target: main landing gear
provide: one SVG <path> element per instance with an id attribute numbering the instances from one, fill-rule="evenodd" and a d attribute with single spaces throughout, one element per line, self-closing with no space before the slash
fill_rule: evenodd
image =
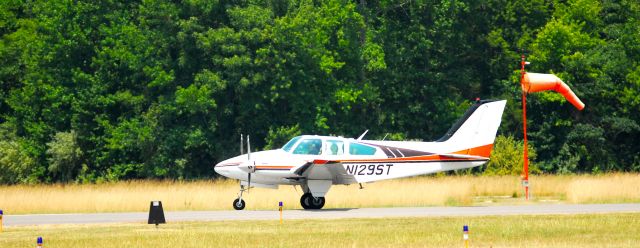
<path id="1" fill-rule="evenodd" d="M 325 197 L 315 197 L 309 192 L 302 194 L 300 201 L 301 206 L 305 209 L 321 209 L 325 204 Z M 242 198 L 243 192 L 249 190 L 245 186 L 241 184 L 239 193 L 238 198 L 233 201 L 233 208 L 236 210 L 243 210 L 246 206 L 245 202 Z"/>
<path id="2" fill-rule="evenodd" d="M 304 193 L 299 201 L 304 209 L 321 209 L 325 204 L 325 198 L 323 197 L 313 197 L 311 193 Z"/>
<path id="3" fill-rule="evenodd" d="M 233 208 L 236 210 L 242 210 L 244 209 L 246 205 L 244 200 L 242 199 L 242 195 L 245 190 L 248 190 L 246 189 L 245 189 L 244 185 L 240 185 L 240 191 L 238 197 L 238 198 L 233 201 Z"/>

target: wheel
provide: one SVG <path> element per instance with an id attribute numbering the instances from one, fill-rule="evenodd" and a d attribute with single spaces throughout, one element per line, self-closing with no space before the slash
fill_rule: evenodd
<path id="1" fill-rule="evenodd" d="M 309 200 L 307 199 L 311 197 L 311 195 L 310 193 L 306 193 L 302 195 L 300 201 L 301 206 L 305 209 L 312 209 L 311 206 L 308 204 Z"/>
<path id="2" fill-rule="evenodd" d="M 314 197 L 309 193 L 305 193 L 301 198 L 301 204 L 304 209 L 320 209 L 324 206 L 325 202 L 325 198 L 323 197 Z"/>
<path id="3" fill-rule="evenodd" d="M 321 209 L 325 204 L 325 197 L 311 197 L 311 204 L 313 207 L 313 209 Z"/>
<path id="4" fill-rule="evenodd" d="M 305 209 L 309 209 L 309 207 L 306 203 L 306 198 L 308 193 L 306 193 L 302 195 L 300 199 L 300 203 L 304 210 Z"/>
<path id="5" fill-rule="evenodd" d="M 244 200 L 238 198 L 233 201 L 233 208 L 236 210 L 243 210 L 245 208 L 245 204 Z"/>

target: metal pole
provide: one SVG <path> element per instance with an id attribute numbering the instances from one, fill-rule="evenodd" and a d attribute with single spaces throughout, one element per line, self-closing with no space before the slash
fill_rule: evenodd
<path id="1" fill-rule="evenodd" d="M 524 146 L 523 157 L 523 161 L 524 167 L 522 184 L 523 184 L 525 191 L 525 199 L 529 201 L 529 185 L 528 178 L 529 180 L 528 161 L 528 149 L 527 130 L 526 107 L 526 97 L 527 93 L 523 87 L 522 92 L 522 102 L 523 124 Z M 525 66 L 526 63 L 524 53 L 521 56 L 521 85 L 524 86 Z"/>

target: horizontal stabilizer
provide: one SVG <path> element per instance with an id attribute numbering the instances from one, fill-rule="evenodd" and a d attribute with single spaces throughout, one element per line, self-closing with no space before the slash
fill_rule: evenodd
<path id="1" fill-rule="evenodd" d="M 444 157 L 454 158 L 458 159 L 462 159 L 479 160 L 488 159 L 488 157 L 478 156 L 471 155 L 457 154 L 435 154 Z"/>

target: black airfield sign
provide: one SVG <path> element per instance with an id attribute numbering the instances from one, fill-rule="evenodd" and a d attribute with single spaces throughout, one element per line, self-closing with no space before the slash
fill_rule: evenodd
<path id="1" fill-rule="evenodd" d="M 162 205 L 162 201 L 151 201 L 150 204 L 149 215 L 148 220 L 148 224 L 155 224 L 157 228 L 158 224 L 162 224 L 166 223 Z"/>

